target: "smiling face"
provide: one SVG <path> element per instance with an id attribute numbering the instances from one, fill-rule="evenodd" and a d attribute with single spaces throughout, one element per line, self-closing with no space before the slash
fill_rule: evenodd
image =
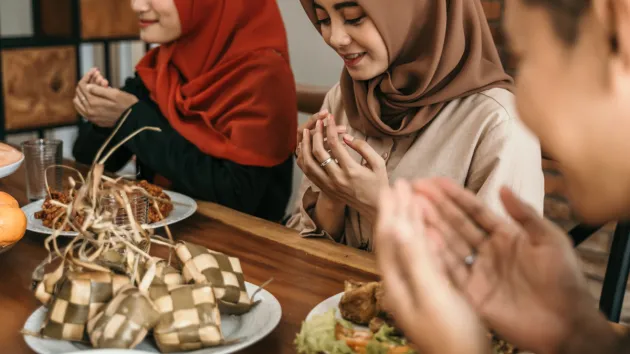
<path id="1" fill-rule="evenodd" d="M 341 56 L 351 77 L 358 81 L 371 79 L 385 72 L 389 68 L 388 51 L 383 39 L 372 21 L 357 2 L 340 0 L 315 0 L 314 6 L 321 33 L 326 43 Z"/>
<path id="2" fill-rule="evenodd" d="M 519 58 L 516 98 L 521 119 L 540 138 L 542 147 L 554 160 L 558 161 L 566 184 L 569 198 L 579 215 L 586 221 L 597 223 L 630 215 L 630 161 L 627 157 L 630 145 L 630 39 L 620 33 L 630 33 L 630 14 L 619 9 L 615 10 L 614 6 L 628 0 L 608 1 L 597 1 L 584 8 L 581 15 L 562 13 L 562 7 L 552 13 L 549 6 L 550 0 L 507 0 L 506 5 L 505 28 L 512 50 Z M 611 39 L 614 35 L 618 41 L 618 49 L 613 48 Z"/>
<path id="3" fill-rule="evenodd" d="M 181 36 L 182 30 L 178 11 L 173 0 L 131 0 L 132 9 L 138 15 L 140 28 L 140 36 L 143 41 L 150 43 L 162 44 L 172 42 Z"/>

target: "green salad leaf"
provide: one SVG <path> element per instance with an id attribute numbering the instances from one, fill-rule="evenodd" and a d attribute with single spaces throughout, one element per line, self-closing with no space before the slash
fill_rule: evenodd
<path id="1" fill-rule="evenodd" d="M 323 314 L 314 316 L 308 321 L 303 322 L 301 330 L 294 341 L 297 348 L 297 352 L 301 354 L 318 354 L 322 353 L 333 354 L 353 354 L 353 352 L 344 341 L 336 339 L 335 332 L 337 322 L 347 327 L 352 326 L 345 321 L 339 320 L 335 317 L 335 310 L 333 309 Z"/>

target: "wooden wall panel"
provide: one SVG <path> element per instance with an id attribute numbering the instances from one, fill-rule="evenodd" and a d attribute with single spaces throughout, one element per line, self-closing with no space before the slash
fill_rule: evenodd
<path id="1" fill-rule="evenodd" d="M 61 37 L 72 37 L 72 25 L 73 21 L 72 0 L 38 0 L 41 12 L 39 19 L 34 19 L 34 21 L 40 21 L 41 29 L 42 34 L 46 36 Z"/>
<path id="2" fill-rule="evenodd" d="M 71 46 L 62 46 L 58 47 L 3 50 L 2 55 L 3 89 L 5 108 L 5 128 L 10 130 L 40 127 L 77 122 L 77 115 L 72 102 L 77 81 L 75 48 Z"/>
<path id="3" fill-rule="evenodd" d="M 131 37 L 139 35 L 138 19 L 136 15 L 132 10 L 129 0 L 81 0 L 81 17 L 82 35 L 83 39 L 110 37 Z"/>

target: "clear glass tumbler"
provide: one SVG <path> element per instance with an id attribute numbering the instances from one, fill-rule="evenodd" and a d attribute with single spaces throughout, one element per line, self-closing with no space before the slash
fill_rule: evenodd
<path id="1" fill-rule="evenodd" d="M 63 170 L 60 168 L 51 168 L 46 171 L 49 166 L 57 165 L 61 165 L 63 161 L 63 143 L 61 140 L 41 139 L 37 139 L 22 142 L 22 151 L 25 157 L 24 163 L 26 171 L 26 188 L 27 198 L 31 201 L 39 200 L 47 197 L 46 184 L 46 174 L 48 179 L 48 185 L 51 190 L 62 192 L 62 186 Z"/>

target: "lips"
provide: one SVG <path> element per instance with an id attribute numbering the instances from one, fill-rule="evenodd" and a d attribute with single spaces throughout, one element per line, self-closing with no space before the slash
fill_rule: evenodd
<path id="1" fill-rule="evenodd" d="M 344 61 L 345 65 L 349 67 L 356 66 L 366 54 L 367 53 L 363 52 L 361 53 L 357 53 L 341 55 Z"/>
<path id="2" fill-rule="evenodd" d="M 144 28 L 149 26 L 158 22 L 157 20 L 148 20 L 140 19 L 139 22 L 140 27 Z"/>

